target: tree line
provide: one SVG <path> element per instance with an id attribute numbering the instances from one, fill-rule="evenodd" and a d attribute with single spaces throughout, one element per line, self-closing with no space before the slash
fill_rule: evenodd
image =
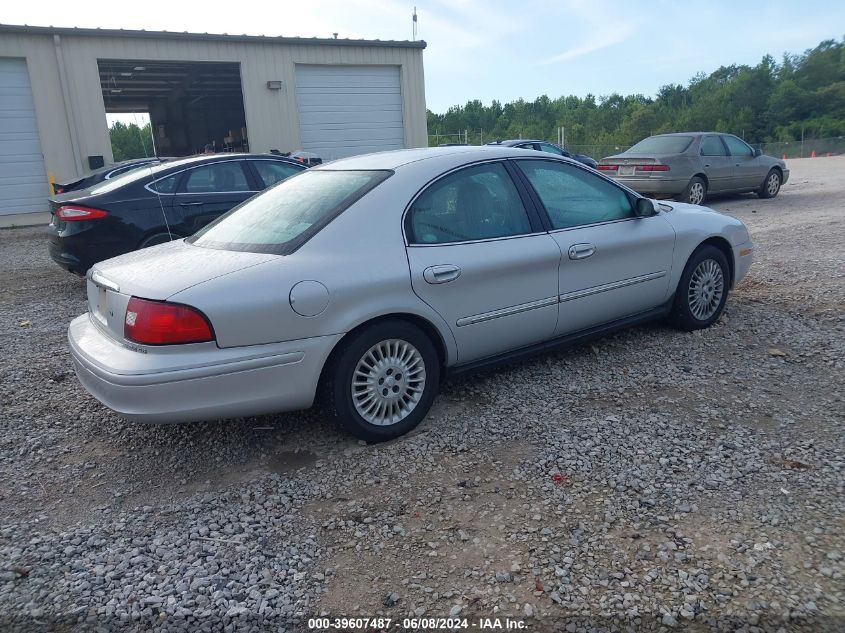
<path id="1" fill-rule="evenodd" d="M 521 99 L 504 105 L 495 100 L 487 107 L 477 100 L 449 108 L 444 114 L 427 113 L 429 135 L 454 133 L 468 129 L 470 142 L 478 142 L 480 129 L 484 140 L 522 138 L 557 139 L 557 127 L 564 126 L 567 145 L 630 145 L 652 134 L 681 131 L 716 131 L 737 134 L 752 143 L 793 141 L 806 137 L 824 138 L 845 135 L 845 42 L 827 39 L 803 54 L 784 54 L 780 64 L 768 54 L 755 66 L 741 65 L 722 66 L 710 74 L 698 73 L 686 85 L 672 84 L 663 86 L 654 98 L 640 94 L 624 96 L 617 93 L 599 97 L 589 94 L 583 98 L 571 95 L 552 99 L 544 95 L 530 102 Z M 430 144 L 438 143 L 430 135 Z"/>
<path id="2" fill-rule="evenodd" d="M 155 155 L 151 133 L 151 127 L 149 123 L 139 127 L 136 123 L 125 124 L 120 121 L 115 121 L 109 129 L 112 148 L 115 162 L 135 158 L 141 158 Z"/>

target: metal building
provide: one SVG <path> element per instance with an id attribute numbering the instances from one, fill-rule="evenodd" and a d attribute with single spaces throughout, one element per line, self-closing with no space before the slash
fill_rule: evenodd
<path id="1" fill-rule="evenodd" d="M 51 181 L 69 181 L 113 160 L 106 113 L 146 112 L 150 115 L 156 154 L 174 156 L 195 154 L 210 144 L 218 151 L 312 150 L 326 160 L 367 152 L 427 145 L 423 63 L 424 42 L 302 38 L 0 25 L 0 216 L 45 211 Z"/>

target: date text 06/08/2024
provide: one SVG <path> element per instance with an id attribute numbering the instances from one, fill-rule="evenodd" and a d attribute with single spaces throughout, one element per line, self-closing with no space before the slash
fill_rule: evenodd
<path id="1" fill-rule="evenodd" d="M 476 621 L 465 618 L 406 618 L 400 621 L 382 617 L 370 618 L 363 617 L 351 618 L 336 618 L 323 617 L 308 619 L 308 628 L 314 630 L 370 630 L 382 632 L 397 628 L 422 631 L 439 630 L 471 629 L 482 630 L 522 630 L 528 628 L 524 620 L 513 620 L 509 618 L 480 618 Z"/>

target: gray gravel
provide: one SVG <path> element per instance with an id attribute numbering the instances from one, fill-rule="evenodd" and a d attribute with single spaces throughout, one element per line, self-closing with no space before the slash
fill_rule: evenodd
<path id="1" fill-rule="evenodd" d="M 538 631 L 640 630 L 842 631 L 845 626 L 845 449 L 842 390 L 845 337 L 842 194 L 845 189 L 845 158 L 791 161 L 792 179 L 772 202 L 745 196 L 710 202 L 747 223 L 760 252 L 749 279 L 730 297 L 726 317 L 710 330 L 685 335 L 658 324 L 623 332 L 576 349 L 448 383 L 428 420 L 412 435 L 384 445 L 364 446 L 323 421 L 318 411 L 181 426 L 145 426 L 125 422 L 87 396 L 73 377 L 65 342 L 66 324 L 84 309 L 83 283 L 50 263 L 40 229 L 0 230 L 0 346 L 0 631 L 154 630 L 158 631 L 307 630 L 307 617 L 330 616 L 516 618 Z"/>

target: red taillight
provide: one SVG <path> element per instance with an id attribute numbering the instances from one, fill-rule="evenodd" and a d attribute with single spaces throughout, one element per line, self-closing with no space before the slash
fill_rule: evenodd
<path id="1" fill-rule="evenodd" d="M 652 165 L 641 165 L 636 167 L 636 171 L 651 172 L 658 172 L 669 171 L 670 169 L 668 165 L 658 164 Z"/>
<path id="2" fill-rule="evenodd" d="M 63 205 L 58 208 L 55 214 L 59 219 L 67 222 L 100 219 L 108 216 L 107 212 L 102 210 L 78 205 Z"/>
<path id="3" fill-rule="evenodd" d="M 617 171 L 619 166 L 617 165 L 605 165 L 599 164 L 597 167 L 598 170 L 603 171 Z"/>
<path id="4" fill-rule="evenodd" d="M 124 335 L 126 339 L 138 343 L 150 345 L 182 344 L 206 342 L 214 340 L 212 328 L 203 314 L 195 309 L 184 305 L 148 300 L 132 297 L 128 304 L 124 324 Z"/>

